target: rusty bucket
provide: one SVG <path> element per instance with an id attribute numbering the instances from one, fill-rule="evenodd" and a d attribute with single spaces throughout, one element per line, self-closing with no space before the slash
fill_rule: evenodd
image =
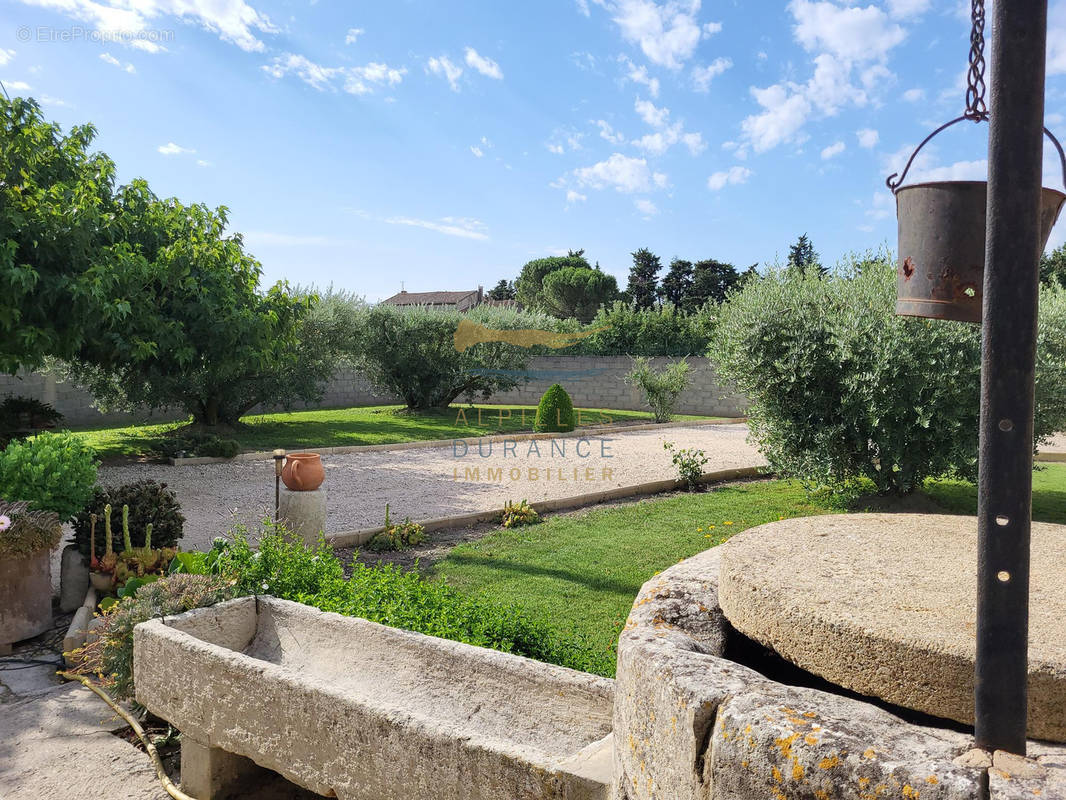
<path id="1" fill-rule="evenodd" d="M 985 235 L 987 183 L 974 180 L 914 184 L 896 191 L 899 249 L 896 314 L 902 315 L 980 323 L 982 316 L 982 292 L 985 255 Z M 1040 215 L 1042 251 L 1066 199 L 1066 194 L 1050 188 L 1042 188 Z"/>
<path id="2" fill-rule="evenodd" d="M 964 120 L 981 122 L 989 120 L 986 112 L 955 118 L 936 129 L 913 152 L 901 174 L 890 175 L 886 183 L 896 196 L 898 225 L 897 315 L 980 323 L 982 318 L 983 275 L 985 256 L 987 181 L 955 181 L 920 183 L 905 187 L 901 185 L 921 149 L 940 132 Z M 1066 199 L 1066 193 L 1044 187 L 1041 195 L 1040 218 L 1042 252 Z M 1044 128 L 1045 133 L 1057 150 L 1066 184 L 1066 152 L 1048 129 Z"/>

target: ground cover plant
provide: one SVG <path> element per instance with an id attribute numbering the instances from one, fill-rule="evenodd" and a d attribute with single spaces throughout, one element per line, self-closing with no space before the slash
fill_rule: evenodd
<path id="1" fill-rule="evenodd" d="M 244 451 L 267 450 L 281 447 L 291 450 L 321 447 L 388 444 L 412 441 L 474 437 L 493 434 L 531 432 L 537 408 L 533 406 L 481 406 L 456 405 L 449 408 L 410 413 L 397 405 L 369 406 L 340 409 L 323 409 L 247 416 L 232 434 Z M 185 421 L 83 430 L 75 434 L 104 458 L 150 455 L 179 434 Z M 652 422 L 652 416 L 645 412 L 579 408 L 578 427 L 607 423 Z M 697 416 L 687 415 L 678 419 L 704 419 Z"/>

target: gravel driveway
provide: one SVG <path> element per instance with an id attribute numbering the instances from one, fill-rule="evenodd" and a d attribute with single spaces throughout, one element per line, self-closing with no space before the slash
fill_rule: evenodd
<path id="1" fill-rule="evenodd" d="M 334 533 L 380 525 L 388 502 L 394 517 L 408 516 L 416 520 L 500 508 L 506 500 L 539 500 L 576 495 L 677 476 L 662 442 L 671 441 L 682 447 L 703 449 L 710 459 L 706 471 L 764 464 L 762 457 L 745 440 L 747 428 L 739 423 L 694 427 L 665 426 L 650 431 L 605 433 L 582 440 L 571 438 L 533 441 L 483 442 L 480 454 L 476 441 L 464 455 L 462 445 L 323 456 L 328 494 L 327 532 Z M 272 461 L 246 461 L 180 467 L 155 464 L 135 464 L 101 467 L 98 480 L 104 484 L 118 484 L 149 478 L 167 483 L 177 493 L 186 521 L 183 549 L 208 548 L 213 538 L 226 532 L 236 518 L 248 524 L 273 513 L 274 478 Z"/>

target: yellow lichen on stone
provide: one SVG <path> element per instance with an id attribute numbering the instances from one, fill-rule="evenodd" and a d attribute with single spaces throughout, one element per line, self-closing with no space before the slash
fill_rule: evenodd
<path id="1" fill-rule="evenodd" d="M 903 796 L 909 798 L 919 798 L 919 792 L 908 784 L 903 786 L 902 792 Z"/>
<path id="2" fill-rule="evenodd" d="M 805 735 L 804 742 L 809 746 L 815 746 L 819 741 L 817 737 L 812 734 Z"/>
<path id="3" fill-rule="evenodd" d="M 803 766 L 798 763 L 794 763 L 792 771 L 792 778 L 797 781 L 802 781 L 804 777 L 805 772 Z"/>
<path id="4" fill-rule="evenodd" d="M 772 766 L 771 773 L 775 781 L 782 782 L 783 778 L 780 771 L 777 766 Z"/>
<path id="5" fill-rule="evenodd" d="M 871 747 L 864 751 L 863 757 L 867 759 L 871 759 L 875 758 L 876 754 L 876 750 Z"/>
<path id="6" fill-rule="evenodd" d="M 934 775 L 929 775 L 925 780 L 927 784 L 935 785 L 939 783 L 938 778 Z"/>
<path id="7" fill-rule="evenodd" d="M 835 756 L 827 756 L 821 759 L 819 763 L 819 768 L 825 770 L 832 769 L 840 764 L 840 760 L 838 756 L 834 755 Z"/>
<path id="8" fill-rule="evenodd" d="M 780 738 L 775 741 L 775 744 L 779 749 L 783 757 L 787 759 L 791 758 L 792 752 L 792 746 L 800 734 L 798 733 L 794 733 L 787 737 Z"/>
<path id="9" fill-rule="evenodd" d="M 829 800 L 829 794 L 824 790 L 818 789 L 820 790 L 815 790 L 814 795 L 817 800 Z"/>

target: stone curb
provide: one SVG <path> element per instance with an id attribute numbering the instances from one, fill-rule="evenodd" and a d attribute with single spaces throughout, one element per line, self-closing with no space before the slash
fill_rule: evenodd
<path id="1" fill-rule="evenodd" d="M 333 447 L 308 447 L 296 452 L 310 451 L 325 455 L 337 455 L 364 452 L 379 452 L 426 448 L 441 448 L 450 446 L 456 441 L 475 442 L 522 441 L 561 438 L 578 438 L 606 433 L 718 425 L 741 424 L 747 421 L 746 417 L 707 420 L 692 420 L 668 423 L 646 423 L 635 425 L 614 425 L 586 428 L 565 433 L 525 433 L 503 434 L 481 437 L 472 436 L 459 439 L 436 439 L 376 445 L 360 445 Z M 269 460 L 273 458 L 273 451 L 256 451 L 239 454 L 232 459 L 217 457 L 197 457 L 171 458 L 166 460 L 171 466 L 185 466 L 242 461 Z"/>
<path id="2" fill-rule="evenodd" d="M 684 483 L 677 479 L 665 479 L 579 495 L 540 501 L 529 504 L 538 514 L 546 512 L 584 507 L 629 497 L 659 494 L 684 488 Z M 425 520 L 419 522 L 427 532 L 459 528 L 494 521 L 501 512 L 500 508 Z M 742 467 L 704 473 L 697 482 L 701 484 L 709 484 L 739 479 L 758 477 L 769 474 L 765 467 Z M 383 525 L 378 527 L 354 530 L 325 535 L 327 543 L 334 547 L 353 547 L 366 543 L 375 535 L 384 531 Z"/>

